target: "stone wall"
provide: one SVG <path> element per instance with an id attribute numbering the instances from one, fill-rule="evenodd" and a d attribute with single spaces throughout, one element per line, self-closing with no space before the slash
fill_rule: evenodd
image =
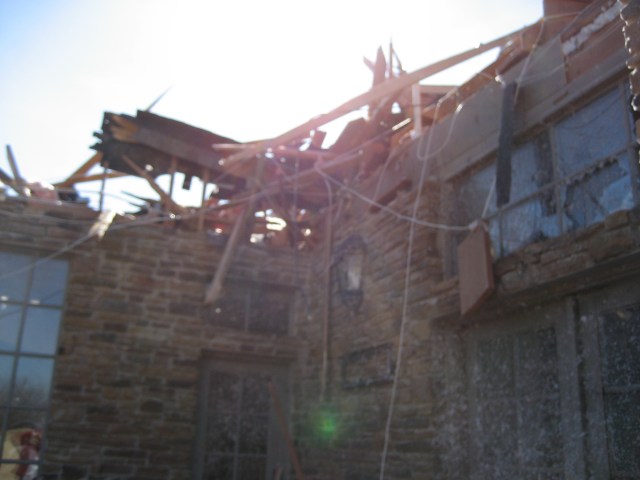
<path id="1" fill-rule="evenodd" d="M 610 214 L 602 223 L 550 240 L 534 243 L 494 263 L 496 292 L 477 313 L 460 318 L 457 277 L 446 275 L 441 250 L 447 236 L 438 230 L 416 224 L 408 282 L 404 340 L 400 365 L 396 364 L 402 323 L 410 222 L 383 211 L 350 219 L 348 208 L 334 234 L 334 246 L 353 232 L 362 235 L 368 244 L 364 303 L 359 313 L 351 314 L 341 303 L 333 288 L 330 324 L 328 393 L 323 400 L 319 396 L 322 355 L 320 342 L 315 342 L 303 362 L 294 418 L 305 470 L 311 479 L 378 479 L 393 381 L 367 382 L 367 378 L 385 371 L 388 357 L 379 353 L 381 346 L 390 348 L 393 367 L 398 375 L 396 399 L 391 423 L 384 479 L 460 478 L 520 478 L 526 474 L 555 476 L 561 472 L 561 461 L 546 469 L 543 462 L 554 463 L 544 454 L 529 455 L 539 460 L 519 470 L 499 470 L 488 452 L 484 457 L 476 451 L 500 452 L 501 446 L 485 432 L 487 445 L 474 438 L 470 423 L 483 421 L 481 414 L 470 415 L 470 404 L 478 387 L 473 379 L 483 360 L 494 366 L 495 361 L 470 356 L 470 348 L 480 349 L 484 338 L 507 338 L 533 359 L 551 347 L 550 367 L 536 360 L 525 368 L 555 371 L 560 368 L 554 352 L 576 347 L 571 340 L 564 340 L 562 329 L 579 321 L 573 312 L 560 308 L 562 320 L 550 323 L 552 305 L 570 303 L 617 282 L 626 282 L 632 291 L 640 272 L 640 208 Z M 420 199 L 418 220 L 439 222 L 447 207 L 440 188 L 427 183 Z M 298 319 L 300 336 L 316 339 L 321 333 L 321 288 L 313 289 L 312 316 Z M 405 193 L 389 204 L 391 209 L 410 218 L 416 193 Z M 356 362 L 349 374 L 361 372 L 365 381 L 354 387 L 345 376 L 344 361 Z M 549 332 L 558 332 L 548 344 L 534 342 Z M 518 388 L 534 387 L 537 378 L 529 373 L 526 381 Z M 572 440 L 594 432 L 562 432 Z M 548 395 L 554 401 L 567 393 L 556 390 Z M 572 383 L 581 381 L 577 370 L 569 375 Z M 513 442 L 526 442 L 525 432 Z M 506 431 L 517 430 L 505 420 Z M 500 378 L 501 372 L 494 371 L 489 378 Z M 548 443 L 555 441 L 549 426 Z M 575 355 L 589 356 L 582 351 Z"/>
<path id="2" fill-rule="evenodd" d="M 286 335 L 260 334 L 222 326 L 214 306 L 203 306 L 205 286 L 211 279 L 223 250 L 209 243 L 204 236 L 161 225 L 138 226 L 120 219 L 101 241 L 90 239 L 63 254 L 70 262 L 67 297 L 56 365 L 44 467 L 44 472 L 57 478 L 87 478 L 190 479 L 193 462 L 200 363 L 204 352 L 230 352 L 292 361 L 304 350 L 304 344 Z M 10 200 L 1 205 L 3 226 L 0 232 L 0 244 L 3 249 L 34 249 L 46 254 L 61 250 L 85 235 L 97 214 L 81 208 L 24 206 L 20 201 Z M 306 255 L 242 246 L 228 277 L 247 282 L 267 282 L 295 291 L 306 284 Z"/>

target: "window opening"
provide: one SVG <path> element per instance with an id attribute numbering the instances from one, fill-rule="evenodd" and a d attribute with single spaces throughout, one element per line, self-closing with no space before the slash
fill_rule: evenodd
<path id="1" fill-rule="evenodd" d="M 51 393 L 55 356 L 57 349 L 68 270 L 67 262 L 62 260 L 38 261 L 37 256 L 0 252 L 0 431 L 2 446 L 0 453 L 0 475 L 2 479 L 35 478 L 46 438 L 46 423 Z"/>
<path id="2" fill-rule="evenodd" d="M 618 478 L 640 479 L 640 418 L 640 304 L 627 307 L 623 307 L 607 312 L 600 317 L 600 346 L 602 362 L 601 366 L 610 467 L 613 477 Z"/>
<path id="3" fill-rule="evenodd" d="M 288 465 L 284 439 L 277 422 L 268 386 L 271 381 L 277 389 L 284 408 L 288 408 L 288 377 L 286 367 L 267 363 L 258 364 L 239 362 L 211 361 L 204 366 L 203 391 L 204 395 L 200 416 L 201 430 L 197 470 L 200 478 L 222 480 L 249 480 L 270 479 L 280 472 L 282 480 L 288 478 Z"/>
<path id="4" fill-rule="evenodd" d="M 496 171 L 496 159 L 455 184 L 456 202 L 453 219 L 457 224 L 466 225 L 481 218 L 484 205 L 489 201 L 485 219 L 488 223 L 495 258 L 507 255 L 530 243 L 540 241 L 600 222 L 608 215 L 619 210 L 632 208 L 637 202 L 639 180 L 637 167 L 633 165 L 634 140 L 630 130 L 631 123 L 623 85 L 618 85 L 529 141 L 513 149 L 511 159 L 511 182 L 508 203 L 496 208 L 496 194 L 490 190 Z M 465 235 L 457 234 L 452 242 L 454 250 Z"/>

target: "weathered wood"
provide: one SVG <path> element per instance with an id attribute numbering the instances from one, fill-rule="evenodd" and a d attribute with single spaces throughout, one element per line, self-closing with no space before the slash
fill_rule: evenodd
<path id="1" fill-rule="evenodd" d="M 113 172 L 102 173 L 85 176 L 70 177 L 65 181 L 54 184 L 54 187 L 61 189 L 72 186 L 78 183 L 84 183 L 101 180 L 106 177 L 108 179 L 116 178 L 120 178 L 129 175 L 122 172 L 111 171 Z"/>
<path id="2" fill-rule="evenodd" d="M 19 195 L 21 195 L 21 193 L 20 189 L 15 183 L 11 176 L 9 175 L 1 169 L 0 170 L 0 180 L 6 185 L 11 188 Z"/>
<path id="3" fill-rule="evenodd" d="M 17 191 L 20 196 L 25 197 L 29 197 L 30 193 L 23 178 L 21 176 L 19 171 L 18 166 L 10 146 L 6 144 L 6 148 L 7 158 L 9 163 L 13 174 L 14 182 L 18 189 Z"/>
<path id="4" fill-rule="evenodd" d="M 136 174 L 145 179 L 151 187 L 160 197 L 162 202 L 168 210 L 177 213 L 185 213 L 185 208 L 179 205 L 163 190 L 159 187 L 153 179 L 149 176 L 145 170 L 140 167 L 127 156 L 123 155 L 122 157 L 128 166 L 136 172 Z"/>
<path id="5" fill-rule="evenodd" d="M 305 477 L 290 433 L 288 427 L 279 396 L 274 384 L 270 381 L 268 383 L 268 387 L 274 409 L 280 428 L 286 444 L 290 460 L 294 468 L 297 480 L 305 480 Z"/>
<path id="6" fill-rule="evenodd" d="M 203 230 L 206 211 L 205 205 L 206 199 L 206 191 L 209 180 L 209 169 L 203 169 L 202 181 L 203 183 L 202 188 L 200 209 L 198 213 L 198 224 L 197 229 L 200 233 Z"/>
<path id="7" fill-rule="evenodd" d="M 515 96 L 517 89 L 517 82 L 511 82 L 504 87 L 502 98 L 502 111 L 496 165 L 496 200 L 498 208 L 503 205 L 509 203 L 511 187 L 512 168 L 511 161 L 514 129 L 515 111 Z"/>
<path id="8" fill-rule="evenodd" d="M 238 217 L 225 247 L 225 251 L 216 271 L 215 277 L 205 293 L 205 305 L 212 304 L 219 298 L 226 275 L 245 227 L 249 215 L 253 215 L 257 193 L 261 185 L 261 182 L 264 171 L 265 162 L 259 162 L 257 166 L 251 192 L 246 205 L 242 212 Z"/>
<path id="9" fill-rule="evenodd" d="M 97 152 L 80 167 L 70 175 L 67 179 L 62 182 L 59 182 L 53 185 L 58 188 L 63 188 L 70 187 L 76 183 L 78 178 L 85 178 L 85 176 L 95 165 L 99 164 L 102 160 L 103 156 L 102 152 Z"/>
<path id="10" fill-rule="evenodd" d="M 273 148 L 307 136 L 309 132 L 352 111 L 365 106 L 372 102 L 377 101 L 424 79 L 492 49 L 503 45 L 521 34 L 521 29 L 487 43 L 435 63 L 408 74 L 388 80 L 372 88 L 368 91 L 346 102 L 330 112 L 319 116 L 272 139 L 254 145 L 250 148 L 232 155 L 220 161 L 223 164 L 229 166 L 248 159 L 269 148 Z"/>

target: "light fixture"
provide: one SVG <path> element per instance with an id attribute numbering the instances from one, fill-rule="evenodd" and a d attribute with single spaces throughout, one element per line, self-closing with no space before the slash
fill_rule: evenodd
<path id="1" fill-rule="evenodd" d="M 343 303 L 354 313 L 358 312 L 362 304 L 364 295 L 363 288 L 363 274 L 366 256 L 366 244 L 360 235 L 351 235 L 339 246 L 336 252 L 335 265 L 335 270 L 337 279 L 338 293 Z"/>

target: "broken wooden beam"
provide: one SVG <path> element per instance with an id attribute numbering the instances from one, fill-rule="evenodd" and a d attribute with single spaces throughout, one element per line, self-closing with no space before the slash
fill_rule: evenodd
<path id="1" fill-rule="evenodd" d="M 6 185 L 7 186 L 11 188 L 20 196 L 21 196 L 21 192 L 20 188 L 16 185 L 13 179 L 13 178 L 1 169 L 0 170 L 0 181 Z"/>
<path id="2" fill-rule="evenodd" d="M 409 87 L 413 84 L 490 50 L 504 45 L 520 35 L 523 30 L 518 30 L 487 43 L 427 66 L 408 74 L 388 80 L 372 88 L 368 91 L 346 102 L 328 113 L 323 114 L 272 139 L 254 145 L 240 152 L 231 155 L 225 159 L 221 160 L 221 165 L 229 166 L 250 158 L 268 149 L 283 145 L 307 136 L 309 132 L 352 111 L 363 107 L 371 103 L 393 94 L 398 91 Z"/>
<path id="3" fill-rule="evenodd" d="M 185 213 L 186 209 L 175 202 L 173 200 L 163 189 L 159 187 L 152 177 L 143 169 L 130 159 L 127 155 L 123 155 L 122 158 L 129 167 L 136 172 L 136 174 L 145 179 L 151 187 L 160 197 L 162 202 L 168 210 L 174 213 Z"/>
<path id="4" fill-rule="evenodd" d="M 98 164 L 102 161 L 103 155 L 101 152 L 97 152 L 80 167 L 75 171 L 65 180 L 61 182 L 54 184 L 55 187 L 60 188 L 64 188 L 73 186 L 76 182 L 75 179 L 80 178 L 85 178 L 85 176 L 94 166 Z"/>
<path id="5" fill-rule="evenodd" d="M 89 182 L 102 180 L 106 176 L 107 179 L 120 178 L 129 175 L 123 172 L 111 171 L 113 172 L 102 173 L 85 176 L 79 175 L 81 176 L 70 177 L 65 181 L 54 184 L 54 187 L 61 189 L 67 188 L 72 186 L 78 183 L 85 183 Z"/>
<path id="6" fill-rule="evenodd" d="M 276 387 L 270 380 L 268 383 L 268 388 L 276 416 L 283 436 L 286 444 L 290 460 L 294 467 L 295 475 L 297 480 L 305 480 L 305 478 L 292 437 L 291 437 L 284 413 Z"/>
<path id="7" fill-rule="evenodd" d="M 20 196 L 25 197 L 29 197 L 30 193 L 25 181 L 21 176 L 19 171 L 18 166 L 10 146 L 6 144 L 6 150 L 7 158 L 11 168 L 13 175 L 14 182 L 17 188 L 17 192 Z"/>
<path id="8" fill-rule="evenodd" d="M 204 303 L 207 305 L 214 303 L 219 297 L 222 290 L 223 283 L 239 242 L 242 234 L 245 230 L 245 226 L 249 215 L 253 215 L 257 193 L 261 185 L 265 162 L 259 162 L 257 166 L 253 184 L 250 195 L 247 199 L 247 204 L 237 219 L 230 236 L 227 242 L 223 256 L 219 264 L 212 282 L 206 290 Z"/>

